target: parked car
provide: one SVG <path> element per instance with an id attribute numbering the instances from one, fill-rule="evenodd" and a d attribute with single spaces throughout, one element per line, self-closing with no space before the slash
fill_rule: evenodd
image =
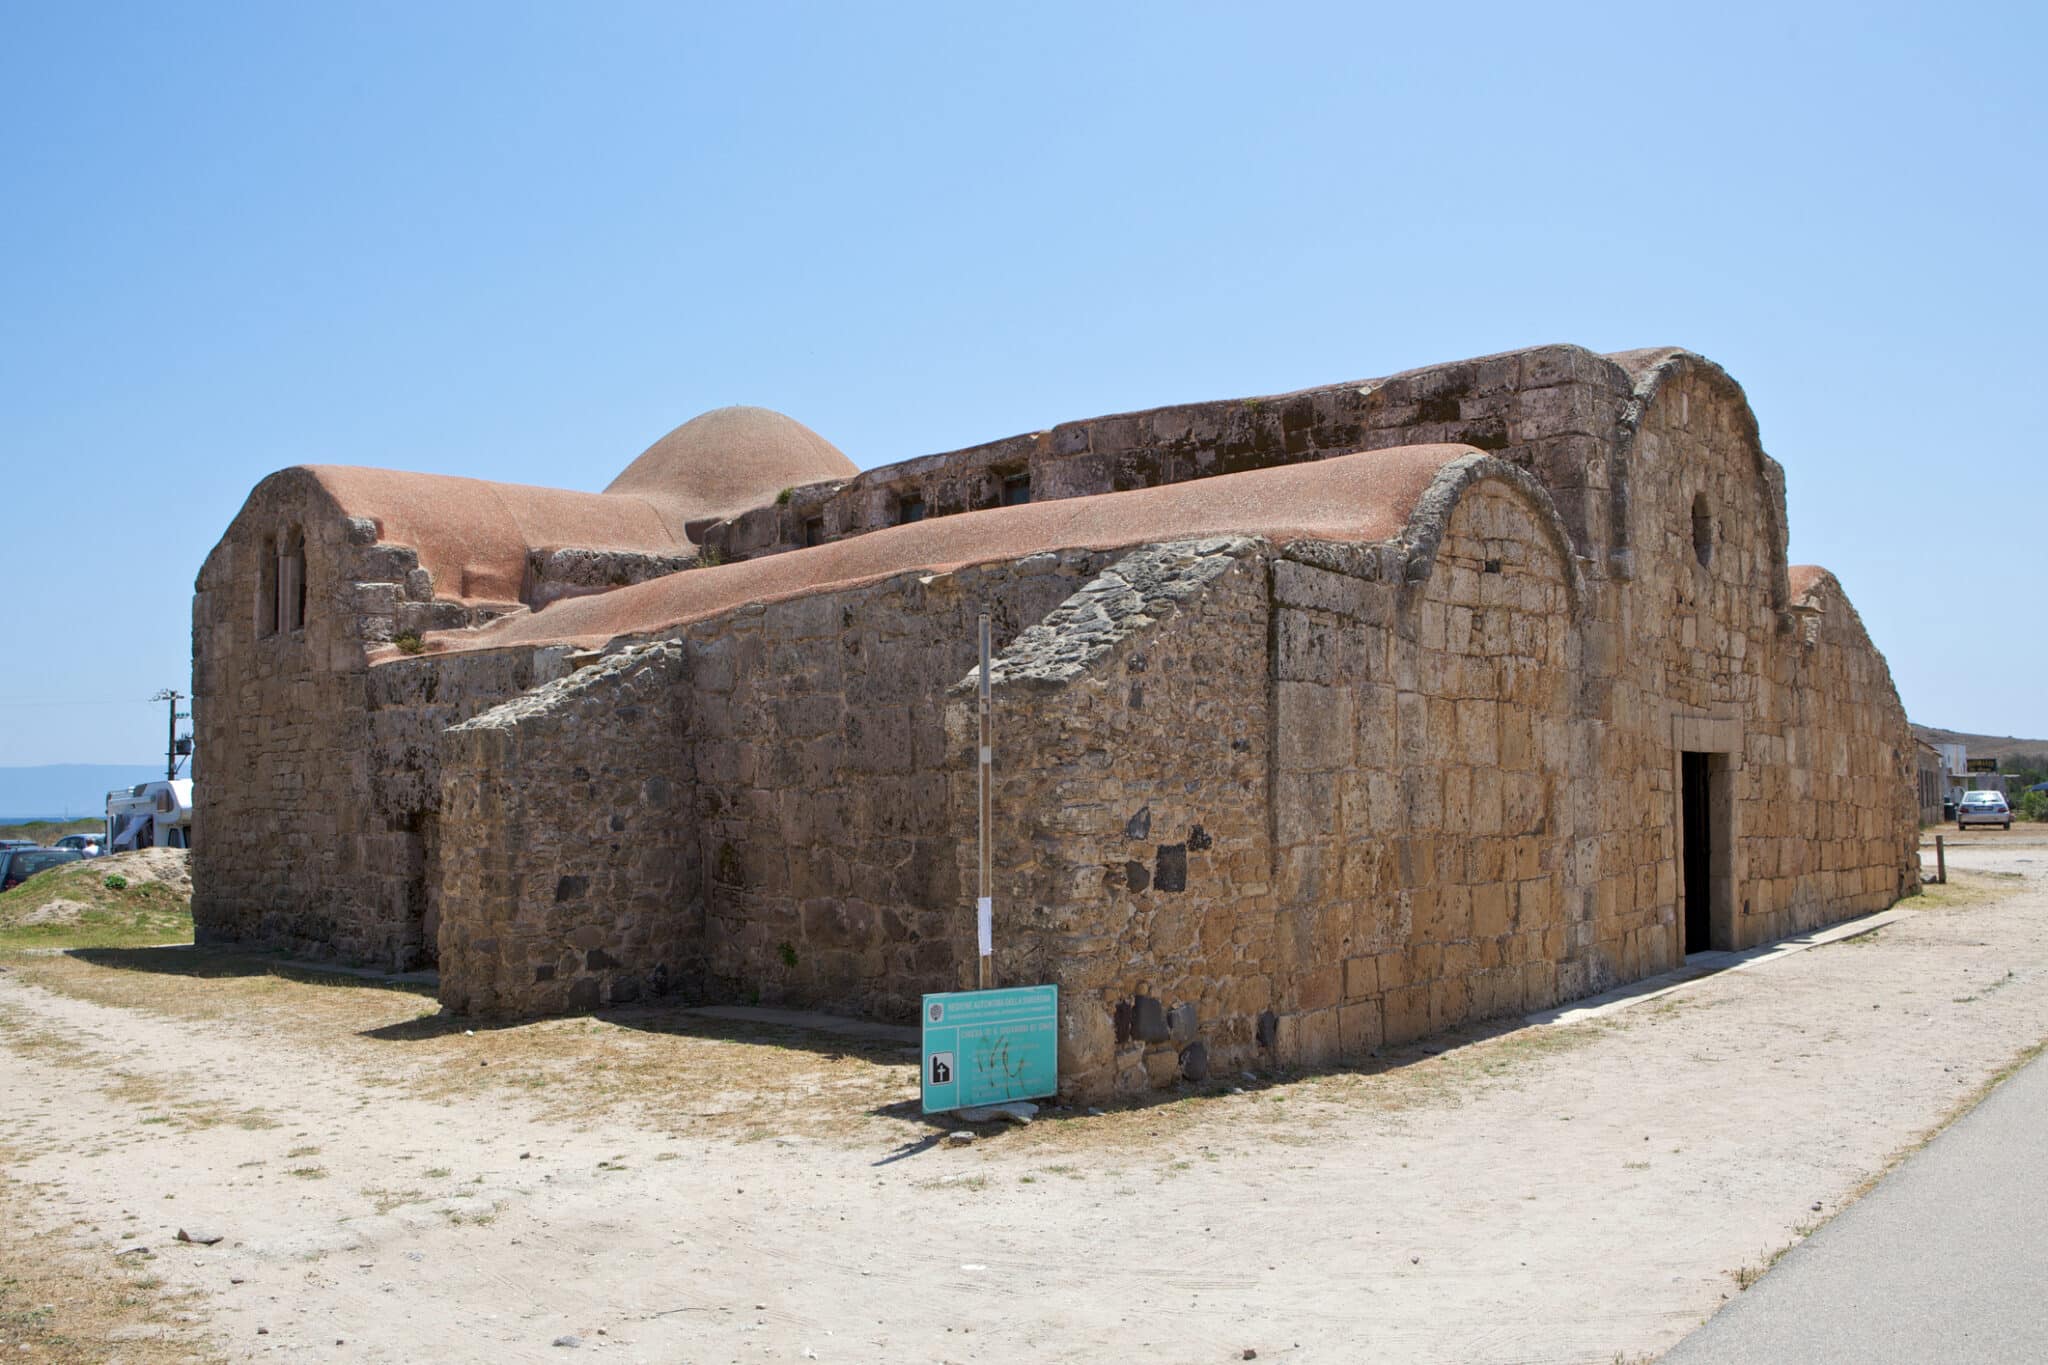
<path id="1" fill-rule="evenodd" d="M 84 860 L 84 855 L 76 849 L 53 849 L 32 848 L 12 850 L 0 854 L 0 892 L 13 889 L 31 876 L 61 864 Z"/>
<path id="2" fill-rule="evenodd" d="M 71 834 L 58 839 L 52 847 L 62 849 L 74 849 L 83 853 L 88 857 L 97 856 L 102 850 L 103 839 L 98 834 Z"/>
<path id="3" fill-rule="evenodd" d="M 1959 830 L 1974 824 L 1998 824 L 2008 831 L 2011 827 L 2011 811 L 2005 797 L 1997 791 L 1978 790 L 1965 792 L 1957 811 L 1956 819 Z"/>
<path id="4" fill-rule="evenodd" d="M 41 847 L 35 841 L 22 839 L 9 838 L 0 840 L 0 852 Z"/>

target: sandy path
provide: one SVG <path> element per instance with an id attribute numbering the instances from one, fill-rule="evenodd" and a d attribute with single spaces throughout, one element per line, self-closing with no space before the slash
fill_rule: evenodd
<path id="1" fill-rule="evenodd" d="M 10 1230 L 104 1258 L 139 1239 L 169 1286 L 203 1291 L 205 1320 L 230 1358 L 322 1356 L 351 1360 L 560 1360 L 557 1336 L 630 1360 L 1096 1360 L 1138 1352 L 1160 1360 L 1360 1360 L 1607 1361 L 1666 1348 L 1737 1290 L 1735 1278 L 1823 1218 L 2048 1028 L 2048 840 L 2013 838 L 1951 849 L 1951 868 L 2025 875 L 2002 900 L 1912 914 L 1878 934 L 1707 979 L 1618 1015 L 1475 1041 L 1376 1075 L 1344 1074 L 1012 1133 L 965 1148 L 907 1147 L 924 1129 L 868 1122 L 849 1138 L 674 1135 L 593 1111 L 587 1123 L 542 1120 L 516 1099 L 417 1099 L 315 1046 L 215 1020 L 172 1018 L 64 997 L 0 972 L 0 1146 L 16 1179 L 36 1183 L 44 1228 Z M 171 1241 L 179 1226 L 216 1228 L 227 1240 L 204 1250 Z"/>

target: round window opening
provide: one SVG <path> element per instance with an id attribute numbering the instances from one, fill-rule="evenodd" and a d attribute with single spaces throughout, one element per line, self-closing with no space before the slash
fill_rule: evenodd
<path id="1" fill-rule="evenodd" d="M 1702 493 L 1695 496 L 1692 509 L 1692 540 L 1696 558 L 1701 567 L 1710 566 L 1713 554 L 1714 527 L 1706 496 Z"/>

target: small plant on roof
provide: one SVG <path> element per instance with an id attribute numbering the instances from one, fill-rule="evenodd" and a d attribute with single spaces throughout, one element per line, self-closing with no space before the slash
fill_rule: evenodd
<path id="1" fill-rule="evenodd" d="M 712 567 L 717 566 L 725 562 L 725 557 L 722 551 L 714 546 L 705 546 L 699 550 L 697 558 L 700 567 Z"/>
<path id="2" fill-rule="evenodd" d="M 792 487 L 784 487 L 776 494 L 775 503 L 779 506 L 787 506 L 790 502 L 794 491 Z"/>
<path id="3" fill-rule="evenodd" d="M 403 654 L 416 655 L 425 651 L 425 644 L 421 636 L 416 632 L 409 631 L 401 633 L 394 637 L 393 643 Z"/>

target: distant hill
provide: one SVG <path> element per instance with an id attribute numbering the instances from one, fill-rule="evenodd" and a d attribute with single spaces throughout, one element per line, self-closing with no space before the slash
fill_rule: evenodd
<path id="1" fill-rule="evenodd" d="M 1970 757 L 2004 760 L 2024 756 L 2035 766 L 2048 767 L 2048 739 L 2029 739 L 2010 736 L 1986 736 L 1915 724 L 1911 727 L 1918 738 L 1932 744 L 1963 743 Z"/>
<path id="2" fill-rule="evenodd" d="M 162 765 L 118 765 L 62 764 L 24 767 L 0 767 L 0 823 L 104 814 L 106 793 L 113 789 L 163 777 Z"/>

